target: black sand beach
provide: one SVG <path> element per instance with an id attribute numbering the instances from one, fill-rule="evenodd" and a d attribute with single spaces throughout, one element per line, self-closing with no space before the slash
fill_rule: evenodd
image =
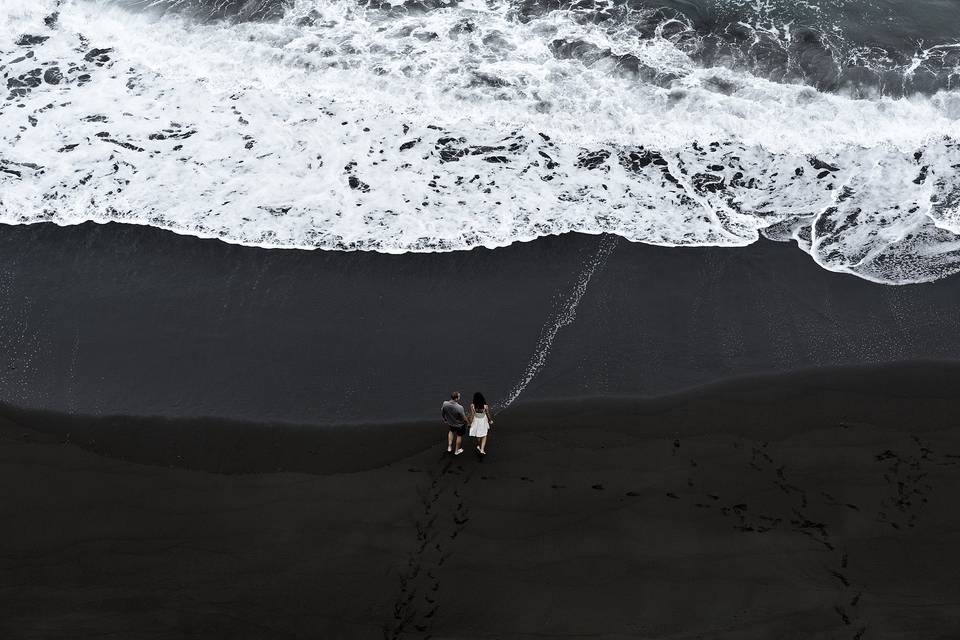
<path id="1" fill-rule="evenodd" d="M 268 433 L 250 425 L 135 421 L 102 424 L 5 411 L 0 430 L 4 530 L 0 560 L 0 631 L 12 638 L 527 638 L 558 637 L 655 638 L 953 638 L 960 632 L 960 594 L 956 581 L 958 517 L 952 503 L 960 484 L 960 438 L 955 393 L 960 367 L 929 364 L 871 369 L 841 369 L 736 381 L 654 401 L 620 399 L 524 404 L 504 413 L 496 423 L 487 460 L 444 455 L 436 424 L 424 424 L 399 447 L 389 427 L 300 430 L 276 425 Z M 266 472 L 264 467 L 288 463 L 296 471 Z"/>
<path id="2" fill-rule="evenodd" d="M 543 365 L 518 401 L 497 417 L 487 459 L 446 456 L 436 410 L 451 386 L 501 399 L 520 379 L 604 238 L 565 236 L 494 251 L 402 256 L 259 250 L 119 225 L 0 227 L 3 345 L 1 426 L 0 637 L 23 638 L 861 638 L 952 638 L 960 634 L 960 594 L 954 578 L 960 526 L 953 502 L 959 483 L 957 279 L 922 286 L 886 287 L 823 271 L 794 248 L 765 242 L 746 249 L 671 249 L 616 243 L 583 291 L 572 322 L 556 331 Z M 463 306 L 443 303 L 451 290 Z"/>
<path id="3" fill-rule="evenodd" d="M 1 0 L 0 16 L 0 640 L 626 640 L 960 640 L 960 134 L 960 0 L 605 0 L 601 2 L 412 0 Z M 448 454 L 439 405 L 455 391 L 484 394 L 496 415 L 485 457 L 468 441 L 463 455 Z"/>

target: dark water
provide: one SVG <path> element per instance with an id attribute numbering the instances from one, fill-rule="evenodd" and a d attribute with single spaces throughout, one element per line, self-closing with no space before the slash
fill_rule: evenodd
<path id="1" fill-rule="evenodd" d="M 587 1 L 567 3 L 538 0 L 524 0 L 518 4 L 518 13 L 526 19 L 570 7 L 588 21 L 632 24 L 640 38 L 663 34 L 704 65 L 717 65 L 746 70 L 776 81 L 808 83 L 823 91 L 843 91 L 855 96 L 887 95 L 900 96 L 918 92 L 928 93 L 955 87 L 960 69 L 960 4 L 952 0 L 919 0 L 915 2 L 888 0 L 668 0 Z"/>
<path id="2" fill-rule="evenodd" d="M 582 21 L 632 27 L 640 38 L 665 35 L 705 65 L 720 65 L 749 70 L 778 81 L 808 83 L 823 91 L 846 91 L 854 95 L 905 95 L 954 87 L 960 76 L 960 3 L 954 0 L 581 0 L 567 3 L 553 0 L 519 0 L 513 3 L 519 20 L 529 20 L 557 10 L 573 11 Z M 262 21 L 279 19 L 297 6 L 292 0 L 119 0 L 134 9 L 184 12 L 202 20 Z M 458 4 L 460 0 L 409 0 L 400 4 L 372 0 L 358 4 L 378 8 L 393 7 L 406 13 L 449 8 Z"/>

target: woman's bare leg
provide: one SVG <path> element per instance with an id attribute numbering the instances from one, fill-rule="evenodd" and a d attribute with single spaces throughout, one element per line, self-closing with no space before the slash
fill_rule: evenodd
<path id="1" fill-rule="evenodd" d="M 485 453 L 485 447 L 487 439 L 487 436 L 482 436 L 484 437 L 479 438 L 480 445 L 480 449 L 482 453 Z"/>

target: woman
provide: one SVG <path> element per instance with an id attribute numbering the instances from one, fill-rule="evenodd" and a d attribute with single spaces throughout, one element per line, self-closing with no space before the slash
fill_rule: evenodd
<path id="1" fill-rule="evenodd" d="M 470 428 L 469 435 L 478 439 L 478 443 L 477 449 L 482 456 L 486 454 L 485 447 L 489 429 L 493 423 L 489 408 L 482 393 L 476 392 L 473 397 L 473 400 L 470 406 L 469 416 Z"/>

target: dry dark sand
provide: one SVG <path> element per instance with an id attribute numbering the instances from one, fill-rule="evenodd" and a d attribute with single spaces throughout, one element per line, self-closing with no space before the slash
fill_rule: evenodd
<path id="1" fill-rule="evenodd" d="M 496 420 L 487 460 L 443 455 L 442 430 L 433 424 L 327 429 L 134 419 L 82 419 L 6 409 L 0 422 L 0 637 L 5 638 L 515 638 L 960 638 L 960 512 L 955 507 L 960 481 L 960 410 L 956 407 L 957 365 L 923 363 L 872 369 L 819 370 L 795 375 L 738 380 L 654 400 L 611 399 L 521 404 Z"/>

